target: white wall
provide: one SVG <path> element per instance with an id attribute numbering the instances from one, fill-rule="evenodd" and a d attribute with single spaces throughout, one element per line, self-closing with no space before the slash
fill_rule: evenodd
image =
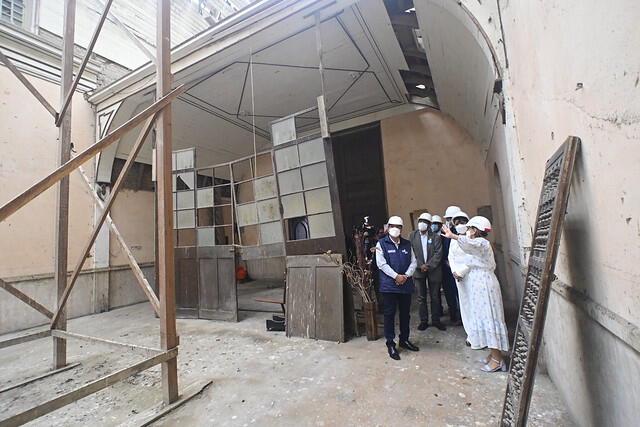
<path id="1" fill-rule="evenodd" d="M 551 296 L 544 339 L 546 366 L 578 426 L 635 425 L 640 415 L 640 390 L 636 385 L 640 379 L 640 340 L 637 333 L 640 322 L 640 239 L 640 190 L 637 184 L 640 177 L 640 83 L 640 25 L 640 4 L 630 0 L 607 2 L 592 0 L 501 1 L 504 41 L 495 2 L 427 0 L 415 1 L 438 97 L 443 109 L 459 121 L 486 150 L 486 167 L 490 175 L 496 165 L 500 171 L 502 191 L 493 191 L 494 202 L 501 193 L 504 207 L 504 256 L 514 281 L 522 283 L 519 273 L 522 252 L 528 245 L 535 216 L 545 162 L 570 134 L 581 137 L 583 144 L 578 157 L 556 270 L 559 279 Z M 506 124 L 489 125 L 491 104 L 481 102 L 487 98 L 492 71 L 495 76 L 502 71 Z"/>

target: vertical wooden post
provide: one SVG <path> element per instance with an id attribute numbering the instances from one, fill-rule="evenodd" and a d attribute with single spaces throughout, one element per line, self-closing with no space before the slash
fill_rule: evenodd
<path id="1" fill-rule="evenodd" d="M 157 207 L 158 255 L 158 284 L 160 304 L 160 317 L 161 345 L 164 350 L 174 349 L 178 344 L 178 339 L 176 331 L 174 253 L 172 190 L 172 124 L 171 103 L 159 113 L 156 123 L 156 170 L 158 203 Z M 157 0 L 157 52 L 156 56 L 157 72 L 157 82 L 156 97 L 160 98 L 171 90 L 170 25 L 170 0 Z M 177 356 L 162 363 L 162 385 L 164 402 L 168 404 L 178 400 L 177 361 Z"/>
<path id="2" fill-rule="evenodd" d="M 55 232 L 55 281 L 57 288 L 57 302 L 59 306 L 67 283 L 69 200 L 69 175 L 60 181 L 57 192 Z M 73 83 L 74 33 L 75 22 L 76 0 L 65 0 L 63 36 L 63 47 L 60 94 L 61 106 L 65 101 L 66 95 Z M 71 135 L 71 105 L 60 124 L 59 131 L 59 165 L 65 164 L 70 159 Z M 58 369 L 66 366 L 66 338 L 53 337 L 53 369 Z M 61 314 L 56 329 L 66 330 L 66 309 Z"/>

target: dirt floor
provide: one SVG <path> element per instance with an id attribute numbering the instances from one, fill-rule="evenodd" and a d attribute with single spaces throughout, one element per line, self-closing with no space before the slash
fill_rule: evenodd
<path id="1" fill-rule="evenodd" d="M 238 324 L 201 320 L 178 320 L 181 341 L 179 357 L 179 376 L 181 389 L 203 378 L 214 381 L 203 393 L 157 422 L 159 426 L 199 426 L 204 425 L 255 426 L 326 426 L 395 425 L 466 426 L 497 425 L 500 416 L 507 373 L 488 374 L 479 371 L 477 361 L 485 352 L 473 351 L 464 346 L 463 328 L 449 328 L 445 333 L 431 328 L 424 332 L 412 330 L 412 340 L 422 348 L 418 353 L 401 352 L 402 361 L 394 361 L 387 356 L 383 341 L 369 342 L 363 337 L 342 344 L 286 337 L 284 332 L 266 332 L 264 324 L 268 314 L 246 313 Z M 115 425 L 138 421 L 140 413 L 151 407 L 161 407 L 159 367 L 155 367 L 34 421 L 31 426 Z M 0 394 L 0 420 L 105 375 L 143 358 L 128 351 L 120 353 L 102 345 L 75 341 L 69 341 L 69 363 L 81 362 L 79 367 Z M 147 346 L 158 346 L 158 321 L 146 303 L 69 321 L 69 331 Z M 51 338 L 47 338 L 0 350 L 0 388 L 46 372 L 51 366 Z M 529 418 L 531 426 L 572 426 L 561 399 L 548 377 L 538 375 Z"/>

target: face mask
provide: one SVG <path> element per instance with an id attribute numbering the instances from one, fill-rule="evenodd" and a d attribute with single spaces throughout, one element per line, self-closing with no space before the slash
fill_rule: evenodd
<path id="1" fill-rule="evenodd" d="M 457 234 L 462 235 L 466 233 L 468 229 L 468 228 L 466 225 L 460 224 L 455 227 Z"/>
<path id="2" fill-rule="evenodd" d="M 467 238 L 472 238 L 472 234 L 471 230 L 468 229 L 465 234 Z"/>
<path id="3" fill-rule="evenodd" d="M 427 231 L 428 227 L 427 223 L 421 222 L 419 224 L 418 222 L 418 227 L 419 231 L 423 232 Z"/>
<path id="4" fill-rule="evenodd" d="M 401 232 L 402 231 L 398 228 L 394 227 L 392 228 L 390 228 L 388 232 L 391 237 L 396 238 L 400 236 Z"/>
<path id="5" fill-rule="evenodd" d="M 432 224 L 431 226 L 431 230 L 432 232 L 436 232 L 439 231 L 440 226 L 435 224 Z"/>

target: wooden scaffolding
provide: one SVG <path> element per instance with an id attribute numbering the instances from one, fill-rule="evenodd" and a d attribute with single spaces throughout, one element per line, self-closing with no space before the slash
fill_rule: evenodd
<path id="1" fill-rule="evenodd" d="M 0 287 L 48 318 L 50 322 L 49 329 L 0 342 L 1 348 L 51 336 L 53 340 L 53 368 L 49 375 L 68 369 L 66 343 L 69 338 L 95 342 L 125 351 L 135 351 L 145 355 L 146 359 L 15 415 L 0 421 L 0 426 L 21 425 L 156 365 L 161 364 L 163 399 L 167 405 L 178 401 L 177 359 L 179 339 L 176 331 L 173 226 L 171 176 L 172 163 L 171 104 L 186 88 L 180 87 L 172 89 L 170 29 L 170 0 L 157 0 L 156 58 L 148 50 L 143 51 L 156 66 L 156 102 L 83 151 L 71 157 L 71 101 L 114 0 L 107 0 L 84 57 L 74 78 L 73 59 L 76 0 L 65 0 L 64 15 L 60 110 L 56 110 L 1 51 L 0 59 L 52 116 L 59 131 L 59 167 L 0 208 L 0 222 L 5 220 L 50 187 L 57 184 L 55 249 L 55 280 L 57 292 L 57 306 L 51 310 L 0 278 Z M 150 348 L 67 332 L 66 305 L 80 272 L 101 228 L 105 221 L 125 254 L 134 275 L 160 320 L 160 348 Z M 129 171 L 149 134 L 156 126 L 155 151 L 157 206 L 157 296 L 145 277 L 109 213 Z M 102 212 L 95 224 L 68 279 L 69 176 L 76 169 L 88 186 Z M 114 185 L 104 204 L 96 194 L 81 165 L 141 124 L 142 128 Z M 26 384 L 43 376 L 20 383 Z M 134 42 L 136 38 L 127 32 Z"/>

